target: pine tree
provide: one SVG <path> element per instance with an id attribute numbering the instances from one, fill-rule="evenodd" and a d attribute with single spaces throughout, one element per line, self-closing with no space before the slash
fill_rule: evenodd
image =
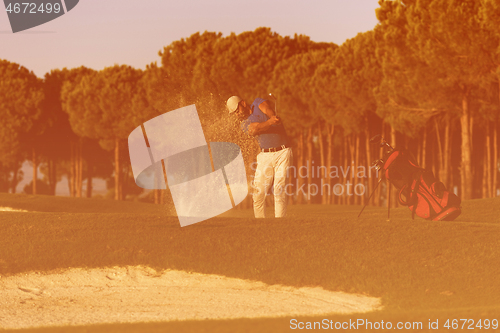
<path id="1" fill-rule="evenodd" d="M 43 122 L 38 123 L 42 113 L 41 106 L 44 96 L 42 86 L 42 81 L 26 68 L 17 64 L 4 60 L 0 60 L 0 115 L 2 122 L 0 129 L 0 168 L 3 174 L 0 178 L 0 188 L 6 189 L 11 188 L 13 193 L 22 175 L 19 171 L 24 158 L 30 156 L 34 163 L 34 179 L 37 178 L 36 150 L 34 153 L 34 136 L 40 133 Z M 36 194 L 36 182 L 33 182 L 33 193 Z"/>

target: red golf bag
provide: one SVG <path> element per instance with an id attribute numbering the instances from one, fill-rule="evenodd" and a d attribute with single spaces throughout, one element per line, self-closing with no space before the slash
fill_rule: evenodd
<path id="1" fill-rule="evenodd" d="M 412 211 L 412 218 L 416 215 L 420 217 L 434 221 L 449 221 L 453 220 L 461 214 L 461 199 L 453 193 L 446 190 L 445 185 L 434 177 L 433 173 L 418 166 L 407 152 L 400 150 L 392 150 L 385 159 L 382 170 L 384 177 L 399 190 L 398 197 L 398 201 L 401 205 L 406 206 Z"/>

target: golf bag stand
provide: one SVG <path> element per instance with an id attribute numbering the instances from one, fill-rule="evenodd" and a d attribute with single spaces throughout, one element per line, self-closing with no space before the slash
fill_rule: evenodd
<path id="1" fill-rule="evenodd" d="M 379 144 L 380 147 L 384 148 L 384 158 L 389 155 L 394 151 L 394 148 L 387 143 L 383 137 L 380 134 L 375 136 L 370 139 L 370 144 Z M 385 173 L 383 171 L 376 185 L 365 204 L 358 215 L 358 219 L 366 207 L 369 203 L 373 195 L 384 178 Z M 379 159 L 372 162 L 371 167 L 372 169 L 373 167 L 377 170 L 377 174 L 383 168 L 384 164 L 384 159 Z M 388 220 L 390 217 L 390 184 L 391 183 L 387 182 L 387 186 L 389 186 L 388 207 Z"/>

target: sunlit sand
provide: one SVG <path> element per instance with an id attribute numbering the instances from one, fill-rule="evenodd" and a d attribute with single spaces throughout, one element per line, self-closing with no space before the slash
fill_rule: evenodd
<path id="1" fill-rule="evenodd" d="M 106 323 L 121 323 L 215 319 L 272 317 L 302 315 L 340 314 L 363 313 L 381 309 L 380 299 L 366 296 L 327 291 L 319 287 L 294 288 L 214 275 L 209 275 L 170 270 L 160 273 L 145 267 L 116 267 L 100 269 L 89 269 L 75 268 L 51 274 L 32 273 L 0 278 L 0 328 L 8 329 L 51 326 L 84 325 Z"/>
<path id="2" fill-rule="evenodd" d="M 27 210 L 17 209 L 16 209 L 9 207 L 4 207 L 0 206 L 0 211 L 17 212 L 28 212 Z"/>

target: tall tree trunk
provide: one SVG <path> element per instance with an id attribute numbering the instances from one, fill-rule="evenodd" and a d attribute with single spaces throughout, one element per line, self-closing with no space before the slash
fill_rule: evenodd
<path id="1" fill-rule="evenodd" d="M 423 130 L 422 149 L 422 156 L 421 160 L 422 162 L 420 166 L 423 168 L 426 168 L 426 158 L 427 150 L 426 152 L 427 144 L 427 132 L 425 128 L 425 126 Z"/>
<path id="2" fill-rule="evenodd" d="M 346 168 L 349 168 L 349 172 L 346 173 L 345 188 L 346 205 L 350 205 L 352 203 L 351 196 L 347 195 L 351 192 L 346 190 L 348 190 L 347 183 L 351 184 L 351 188 L 353 179 L 351 179 L 351 174 L 353 165 L 354 157 L 353 147 L 354 145 L 353 141 L 352 134 L 351 134 L 347 136 L 347 141 L 346 139 L 347 144 L 346 149 L 347 149 L 346 156 L 350 156 L 349 157 L 346 161 Z"/>
<path id="3" fill-rule="evenodd" d="M 432 159 L 430 163 L 431 163 L 432 167 L 432 172 L 435 176 L 438 174 L 436 168 L 438 163 L 437 162 L 438 158 L 439 159 L 438 153 L 439 155 L 439 153 L 436 147 L 438 145 L 430 143 L 430 146 L 432 150 L 431 151 L 431 157 Z M 428 139 L 432 141 L 432 136 L 431 135 Z"/>
<path id="4" fill-rule="evenodd" d="M 323 137 L 322 133 L 321 122 L 318 122 L 318 134 L 320 154 L 320 161 L 321 165 L 318 169 L 320 170 L 320 175 L 317 175 L 321 178 L 320 185 L 320 191 L 322 202 L 322 204 L 326 204 L 327 202 L 328 193 L 330 192 L 329 186 L 324 185 L 327 183 L 326 178 L 327 171 L 325 169 L 325 163 L 324 148 Z M 327 127 L 328 129 L 328 125 L 327 123 Z M 326 188 L 327 190 L 324 189 Z"/>
<path id="5" fill-rule="evenodd" d="M 359 183 L 360 183 L 360 179 L 358 177 L 358 169 L 360 157 L 359 152 L 360 154 L 360 134 L 356 133 L 358 134 L 355 134 L 355 158 L 354 162 L 353 179 L 353 190 L 352 188 L 354 199 L 354 204 L 359 204 L 362 202 L 364 203 L 364 199 L 362 200 L 362 197 L 357 195 L 355 190 L 355 186 Z"/>
<path id="6" fill-rule="evenodd" d="M 307 196 L 307 203 L 310 204 L 312 203 L 311 189 L 312 181 L 312 168 L 313 168 L 312 164 L 313 154 L 312 129 L 312 125 L 308 128 L 308 132 L 306 140 L 307 144 L 307 160 L 306 164 L 307 164 L 308 175 Z"/>
<path id="7" fill-rule="evenodd" d="M 130 181 L 133 176 L 131 176 L 131 164 L 129 163 L 125 163 L 122 167 L 122 178 L 120 191 L 121 193 L 121 200 L 125 200 L 127 196 L 127 191 L 130 187 Z M 167 184 L 166 180 L 163 180 L 164 184 Z"/>
<path id="8" fill-rule="evenodd" d="M 83 144 L 82 142 L 82 138 L 80 138 L 77 144 L 76 151 L 76 197 L 82 197 L 83 183 L 83 165 L 82 148 Z"/>
<path id="9" fill-rule="evenodd" d="M 493 133 L 493 176 L 492 185 L 493 183 L 491 197 L 496 197 L 497 195 L 498 181 L 498 149 L 498 122 L 494 122 Z"/>
<path id="10" fill-rule="evenodd" d="M 52 190 L 53 195 L 56 195 L 57 181 L 57 170 L 58 166 L 57 161 L 53 159 L 52 162 L 52 176 L 53 182 L 52 180 L 53 185 Z"/>
<path id="11" fill-rule="evenodd" d="M 304 199 L 303 187 L 302 186 L 304 183 L 305 179 L 302 177 L 300 172 L 304 164 L 304 138 L 303 131 L 300 131 L 298 142 L 298 151 L 297 172 L 297 185 L 296 189 L 297 197 L 297 204 L 302 204 Z"/>
<path id="12" fill-rule="evenodd" d="M 337 165 L 338 171 L 336 184 L 338 182 L 339 186 L 343 186 L 344 179 L 343 178 L 342 173 L 340 168 L 344 168 L 346 162 L 345 162 L 347 157 L 345 155 L 345 137 L 344 137 L 339 146 L 337 150 L 338 152 L 338 161 Z M 344 195 L 342 194 L 340 195 L 338 190 L 333 192 L 335 196 L 334 197 L 336 204 L 340 205 L 344 204 Z"/>
<path id="13" fill-rule="evenodd" d="M 450 124 L 449 131 L 449 155 L 447 156 L 448 160 L 449 169 L 448 183 L 450 191 L 454 192 L 454 189 L 456 185 L 455 183 L 456 181 L 456 176 L 454 173 L 454 168 L 451 162 L 452 162 L 452 151 L 455 147 L 451 144 L 454 142 L 454 129 L 452 125 L 453 124 Z"/>
<path id="14" fill-rule="evenodd" d="M 333 144 L 334 124 L 328 124 L 327 122 L 327 144 L 328 142 L 327 159 L 326 163 L 327 165 L 327 174 L 328 172 L 327 180 L 328 188 L 330 189 L 327 196 L 327 204 L 332 204 L 332 192 L 333 190 L 332 185 L 333 187 L 332 181 L 330 176 L 330 172 L 332 165 L 332 158 Z"/>
<path id="15" fill-rule="evenodd" d="M 496 118 L 494 122 L 493 133 L 493 161 L 494 165 L 493 174 L 493 190 L 492 197 L 497 197 L 497 189 L 500 185 L 498 181 L 499 166 L 500 164 L 498 158 L 499 158 L 498 141 L 498 131 L 500 122 L 500 118 L 497 113 Z M 498 80 L 499 104 L 500 106 L 500 64 L 497 69 L 498 77 L 497 75 Z"/>
<path id="16" fill-rule="evenodd" d="M 493 179 L 492 178 L 492 166 L 491 145 L 491 138 L 490 123 L 487 124 L 486 139 L 486 164 L 485 162 L 486 167 L 487 191 L 483 197 L 491 197 L 492 189 L 493 188 L 492 183 Z"/>
<path id="17" fill-rule="evenodd" d="M 482 167 L 482 173 L 483 177 L 481 179 L 481 186 L 482 184 L 481 191 L 481 198 L 487 198 L 488 196 L 488 180 L 487 161 L 487 154 L 486 149 L 483 153 L 482 160 L 483 160 Z M 487 140 L 487 138 L 484 139 Z"/>
<path id="18" fill-rule="evenodd" d="M 366 192 L 364 196 L 367 199 L 369 195 L 373 189 L 374 184 L 372 178 L 375 177 L 376 179 L 377 174 L 371 172 L 375 170 L 370 169 L 372 161 L 371 152 L 371 146 L 369 141 L 370 139 L 369 126 L 368 121 L 366 121 L 365 134 L 365 138 L 366 160 L 366 166 L 368 169 L 366 170 L 367 182 L 366 181 L 367 187 Z M 370 204 L 370 202 L 363 202 L 363 204 Z"/>
<path id="19" fill-rule="evenodd" d="M 83 139 L 81 139 L 79 145 L 80 143 L 79 152 L 79 164 L 80 162 L 79 169 L 79 177 L 80 197 L 84 196 L 83 195 L 82 190 L 83 192 L 83 161 Z"/>
<path id="20" fill-rule="evenodd" d="M 86 196 L 87 198 L 91 198 L 92 196 L 93 185 L 92 180 L 93 175 L 92 172 L 92 168 L 90 165 L 90 159 L 88 159 L 87 162 L 87 181 Z"/>
<path id="21" fill-rule="evenodd" d="M 390 202 L 391 207 L 395 208 L 398 206 L 397 199 L 397 191 L 395 190 L 389 191 L 389 185 L 388 188 L 388 199 L 390 194 L 391 195 Z M 392 125 L 391 128 L 391 143 L 394 148 L 396 148 L 398 145 L 395 128 Z"/>
<path id="22" fill-rule="evenodd" d="M 472 199 L 472 188 L 473 184 L 472 173 L 472 162 L 471 157 L 472 151 L 470 129 L 470 125 L 471 123 L 468 96 L 468 90 L 462 95 L 462 113 L 460 117 L 461 129 L 461 168 L 460 172 L 461 176 L 461 200 L 467 200 Z"/>
<path id="23" fill-rule="evenodd" d="M 33 191 L 33 195 L 36 195 L 37 193 L 37 171 L 38 167 L 36 150 L 34 146 L 32 149 L 33 173 L 33 185 L 32 189 Z"/>
<path id="24" fill-rule="evenodd" d="M 125 181 L 125 174 L 126 174 L 123 169 L 123 167 L 124 166 L 120 165 L 120 174 L 119 191 L 119 200 L 124 200 L 124 194 L 123 185 Z"/>
<path id="25" fill-rule="evenodd" d="M 374 203 L 377 207 L 382 205 L 382 200 L 381 196 L 383 192 L 382 191 L 382 186 L 378 186 L 377 191 L 378 192 L 374 194 Z M 382 136 L 385 136 L 385 128 L 386 126 L 385 121 L 382 121 L 381 128 L 381 132 L 380 132 Z M 378 147 L 378 153 L 376 153 L 376 157 L 378 154 L 378 158 L 381 159 L 383 158 L 383 153 L 382 148 Z M 381 176 L 382 175 L 378 176 L 381 177 Z"/>
<path id="26" fill-rule="evenodd" d="M 398 144 L 397 141 L 396 134 L 396 130 L 391 125 L 390 129 L 391 137 L 391 145 L 395 148 L 396 148 Z"/>
<path id="27" fill-rule="evenodd" d="M 55 195 L 56 183 L 57 183 L 55 169 L 55 163 L 53 158 L 49 158 L 47 162 L 48 172 L 48 178 L 49 194 L 51 195 Z"/>
<path id="28" fill-rule="evenodd" d="M 347 176 L 348 180 L 351 185 L 349 189 L 347 188 L 346 187 L 346 192 L 348 204 L 355 204 L 355 197 L 353 194 L 353 190 L 355 182 L 355 175 L 353 172 L 354 168 L 356 167 L 355 162 L 356 164 L 356 157 L 355 159 L 356 153 L 355 151 L 356 147 L 356 140 L 355 135 L 353 132 L 349 137 L 348 144 L 349 142 L 349 154 L 350 156 L 348 166 L 350 166 L 349 172 Z"/>
<path id="29" fill-rule="evenodd" d="M 80 187 L 80 181 L 79 183 L 80 176 L 80 157 L 79 146 L 79 142 L 78 140 L 75 144 L 75 197 L 80 197 L 81 192 Z"/>
<path id="30" fill-rule="evenodd" d="M 16 189 L 18 184 L 20 180 L 19 173 L 21 170 L 22 169 L 18 169 L 13 171 L 13 178 L 11 184 L 12 193 L 14 194 L 16 193 Z"/>
<path id="31" fill-rule="evenodd" d="M 343 169 L 343 185 L 342 204 L 344 205 L 348 205 L 349 203 L 347 192 L 347 186 L 348 176 L 347 167 L 351 165 L 350 164 L 349 159 L 350 159 L 349 152 L 349 136 L 344 135 L 344 141 L 343 158 L 344 162 Z"/>
<path id="32" fill-rule="evenodd" d="M 444 136 L 445 134 L 444 143 L 444 151 L 442 172 L 440 169 L 440 179 L 445 185 L 449 190 L 449 175 L 451 171 L 450 168 L 451 153 L 450 142 L 450 129 L 451 127 L 449 121 L 445 121 L 445 125 Z"/>
<path id="33" fill-rule="evenodd" d="M 121 165 L 120 164 L 120 140 L 117 138 L 115 138 L 115 171 L 114 169 L 115 175 L 115 200 L 121 200 L 120 189 L 120 184 L 121 180 L 120 169 Z"/>
<path id="34" fill-rule="evenodd" d="M 70 165 L 69 184 L 70 194 L 71 198 L 76 196 L 76 192 L 75 187 L 76 189 L 75 183 L 76 185 L 76 179 L 75 152 L 75 144 L 72 140 L 70 143 Z"/>
<path id="35" fill-rule="evenodd" d="M 422 165 L 421 154 L 422 148 L 421 150 L 422 144 L 420 139 L 417 139 L 417 157 L 416 155 L 417 160 L 417 164 L 420 166 Z"/>
<path id="36" fill-rule="evenodd" d="M 434 173 L 434 175 L 438 177 L 441 182 L 442 180 L 441 176 L 443 173 L 444 165 L 444 161 L 445 157 L 443 151 L 443 145 L 440 136 L 440 130 L 436 119 L 434 119 L 436 135 L 437 144 L 438 148 L 437 158 L 438 164 L 438 173 Z M 435 162 L 434 165 L 436 164 Z"/>
<path id="37" fill-rule="evenodd" d="M 74 163 L 74 196 L 79 198 L 80 194 L 79 178 L 80 174 L 80 159 L 79 154 L 80 156 L 79 147 L 79 141 L 75 142 Z"/>

